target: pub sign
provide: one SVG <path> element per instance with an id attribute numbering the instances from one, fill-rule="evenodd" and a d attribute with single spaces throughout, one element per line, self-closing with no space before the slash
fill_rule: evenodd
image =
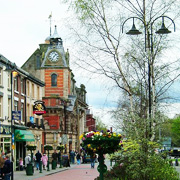
<path id="1" fill-rule="evenodd" d="M 42 115 L 46 113 L 46 108 L 43 101 L 35 101 L 34 103 L 33 110 L 33 114 L 40 115 Z"/>

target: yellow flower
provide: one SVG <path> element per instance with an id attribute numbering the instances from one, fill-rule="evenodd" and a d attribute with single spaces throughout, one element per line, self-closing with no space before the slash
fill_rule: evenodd
<path id="1" fill-rule="evenodd" d="M 86 145 L 88 146 L 89 149 L 91 146 L 91 144 Z"/>
<path id="2" fill-rule="evenodd" d="M 96 131 L 98 132 L 93 133 L 96 135 L 100 135 L 100 132 Z"/>
<path id="3" fill-rule="evenodd" d="M 79 139 L 82 139 L 84 134 L 81 134 L 79 137 Z"/>

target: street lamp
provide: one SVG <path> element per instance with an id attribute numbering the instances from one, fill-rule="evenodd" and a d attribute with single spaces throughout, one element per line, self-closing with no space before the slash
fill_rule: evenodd
<path id="1" fill-rule="evenodd" d="M 17 66 L 16 65 L 14 62 L 11 66 L 9 61 L 7 65 L 7 66 L 5 70 L 5 71 L 10 72 L 10 77 L 11 93 L 11 163 L 12 167 L 11 170 L 12 168 L 11 180 L 15 179 L 14 178 L 13 169 L 13 157 L 14 141 L 14 132 L 13 125 L 14 125 L 12 117 L 12 112 L 14 103 L 14 99 L 13 86 L 13 81 L 14 77 L 16 77 L 18 73 L 19 72 L 15 71 Z"/>
<path id="2" fill-rule="evenodd" d="M 150 23 L 150 34 L 147 28 L 147 26 L 143 20 L 144 19 L 142 19 L 138 17 L 131 17 L 125 20 L 122 25 L 122 32 L 123 34 L 123 29 L 124 25 L 129 19 L 133 19 L 133 23 L 132 28 L 125 34 L 132 35 L 138 35 L 142 33 L 140 31 L 136 29 L 136 27 L 134 23 L 134 19 L 138 19 L 139 20 L 143 23 L 144 27 L 145 37 L 145 50 L 146 52 L 146 48 L 150 49 L 150 53 L 151 55 L 152 56 L 148 57 L 148 96 L 149 104 L 148 108 L 149 114 L 149 119 L 151 119 L 151 113 L 152 109 L 151 109 L 152 104 L 151 93 L 151 85 L 152 67 L 153 49 L 153 32 L 152 28 L 154 23 L 157 19 L 162 18 L 162 23 L 161 28 L 157 31 L 154 33 L 161 34 L 167 34 L 172 33 L 166 27 L 164 23 L 164 18 L 170 19 L 174 26 L 174 33 L 175 31 L 175 24 L 173 20 L 167 16 L 159 16 Z M 146 39 L 148 42 L 148 48 L 146 44 L 146 43 Z M 150 121 L 150 132 L 151 130 L 151 120 Z"/>
<path id="3" fill-rule="evenodd" d="M 63 106 L 64 110 L 64 117 L 65 129 L 64 134 L 66 134 L 66 137 L 68 132 L 67 127 L 67 112 L 66 114 L 67 108 L 68 106 L 72 106 L 72 105 L 70 100 L 66 100 L 62 99 L 60 100 L 61 104 L 59 105 Z M 65 153 L 67 153 L 67 144 L 65 144 Z"/>

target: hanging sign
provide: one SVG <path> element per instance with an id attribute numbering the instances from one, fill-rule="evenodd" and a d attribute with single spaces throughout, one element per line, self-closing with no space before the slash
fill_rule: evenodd
<path id="1" fill-rule="evenodd" d="M 46 108 L 43 101 L 37 101 L 35 102 L 34 103 L 33 110 L 33 114 L 40 115 L 47 113 L 46 112 Z"/>
<path id="2" fill-rule="evenodd" d="M 21 111 L 12 111 L 12 120 L 21 120 Z"/>

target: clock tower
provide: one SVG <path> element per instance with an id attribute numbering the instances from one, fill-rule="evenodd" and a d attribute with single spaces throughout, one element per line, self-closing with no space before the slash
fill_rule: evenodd
<path id="1" fill-rule="evenodd" d="M 44 82 L 45 84 L 42 101 L 43 101 L 46 108 L 46 114 L 44 114 L 42 118 L 44 123 L 45 128 L 43 134 L 43 144 L 51 144 L 56 148 L 59 143 L 64 144 L 67 152 L 71 150 L 79 150 L 79 135 L 84 132 L 84 128 L 87 104 L 86 103 L 86 92 L 84 84 L 80 88 L 76 87 L 76 82 L 73 74 L 70 68 L 69 63 L 69 52 L 67 49 L 66 53 L 63 46 L 63 41 L 57 32 L 57 28 L 55 25 L 54 33 L 47 38 L 46 37 L 45 43 L 38 45 L 40 46 L 30 57 L 24 64 L 21 68 L 28 72 L 29 72 Z"/>

